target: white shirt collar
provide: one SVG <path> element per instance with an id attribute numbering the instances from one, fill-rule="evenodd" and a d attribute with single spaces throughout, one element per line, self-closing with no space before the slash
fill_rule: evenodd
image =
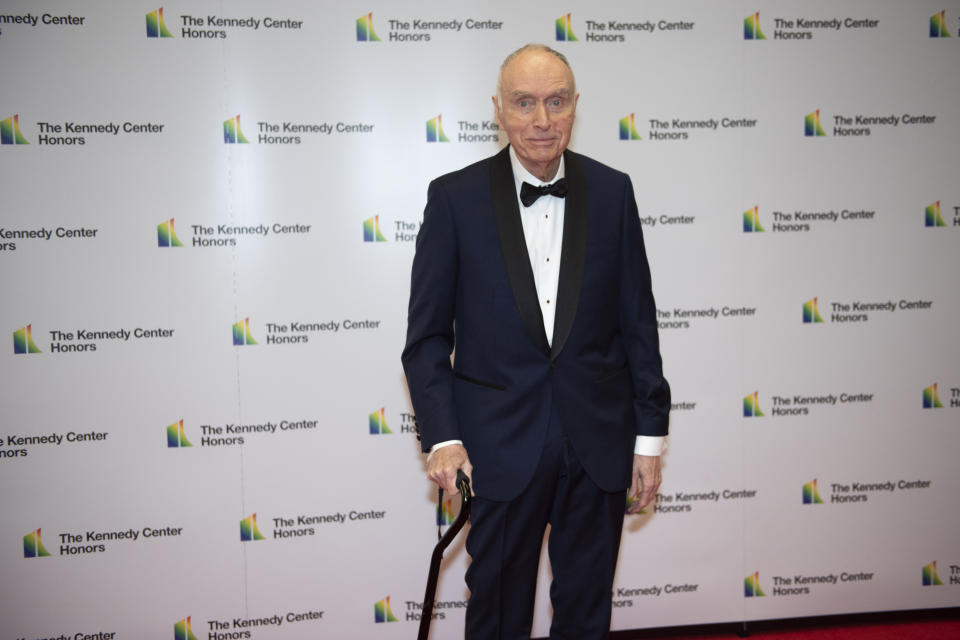
<path id="1" fill-rule="evenodd" d="M 561 155 L 560 162 L 556 175 L 551 180 L 544 182 L 525 169 L 517 157 L 516 153 L 512 145 L 509 145 L 509 152 L 515 183 L 516 192 L 519 194 L 523 182 L 527 182 L 535 186 L 539 186 L 549 184 L 561 178 L 565 177 L 565 164 L 563 155 Z"/>

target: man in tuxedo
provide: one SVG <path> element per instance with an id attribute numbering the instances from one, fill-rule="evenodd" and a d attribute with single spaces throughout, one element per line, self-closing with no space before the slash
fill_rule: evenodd
<path id="1" fill-rule="evenodd" d="M 662 374 L 654 302 L 633 188 L 629 176 L 568 150 L 578 97 L 571 67 L 563 55 L 543 45 L 528 45 L 509 55 L 501 67 L 494 104 L 496 119 L 511 144 L 499 154 L 431 182 L 413 264 L 407 340 L 402 358 L 431 481 L 453 492 L 458 468 L 471 477 L 474 496 L 467 550 L 472 559 L 466 578 L 471 595 L 466 614 L 466 638 L 529 638 L 540 552 L 546 525 L 550 524 L 548 548 L 553 576 L 551 638 L 604 639 L 609 631 L 612 587 L 627 496 L 635 497 L 628 510 L 634 513 L 650 502 L 660 485 L 660 456 L 667 431 L 671 392 Z"/>

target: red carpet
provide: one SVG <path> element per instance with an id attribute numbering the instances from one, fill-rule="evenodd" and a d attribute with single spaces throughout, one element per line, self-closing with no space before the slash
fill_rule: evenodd
<path id="1" fill-rule="evenodd" d="M 614 632 L 610 640 L 647 640 L 661 638 L 672 640 L 732 640 L 736 638 L 803 640 L 960 640 L 960 608 L 889 612 L 781 620 L 773 620 L 750 622 L 745 626 L 738 624 L 724 624 Z"/>
<path id="2" fill-rule="evenodd" d="M 960 639 L 960 621 L 930 621 L 928 622 L 867 625 L 836 626 L 821 628 L 810 628 L 790 630 L 778 630 L 750 632 L 748 637 L 767 640 L 772 639 L 805 640 L 935 640 Z M 698 635 L 668 636 L 674 640 L 714 640 L 740 637 L 735 632 Z"/>

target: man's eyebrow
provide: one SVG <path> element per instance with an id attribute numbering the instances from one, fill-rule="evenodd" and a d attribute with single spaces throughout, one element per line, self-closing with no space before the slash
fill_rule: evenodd
<path id="1" fill-rule="evenodd" d="M 514 98 L 534 97 L 531 92 L 522 90 L 515 90 L 510 92 L 509 97 Z M 549 97 L 557 96 L 570 97 L 571 91 L 566 88 L 562 88 L 554 91 L 549 94 Z"/>

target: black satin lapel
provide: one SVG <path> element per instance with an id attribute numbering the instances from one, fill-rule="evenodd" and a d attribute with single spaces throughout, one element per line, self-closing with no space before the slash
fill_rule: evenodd
<path id="1" fill-rule="evenodd" d="M 491 160 L 490 169 L 491 192 L 497 229 L 510 285 L 526 331 L 537 346 L 545 355 L 550 354 L 541 312 L 537 297 L 535 283 L 523 232 L 516 190 L 508 148 L 506 148 Z"/>
<path id="2" fill-rule="evenodd" d="M 555 359 L 561 351 L 571 331 L 577 309 L 582 282 L 585 259 L 588 209 L 586 180 L 578 158 L 574 153 L 567 151 L 565 155 L 565 168 L 569 189 L 565 204 L 561 262 L 558 285 L 557 304 L 551 353 L 551 359 Z"/>

